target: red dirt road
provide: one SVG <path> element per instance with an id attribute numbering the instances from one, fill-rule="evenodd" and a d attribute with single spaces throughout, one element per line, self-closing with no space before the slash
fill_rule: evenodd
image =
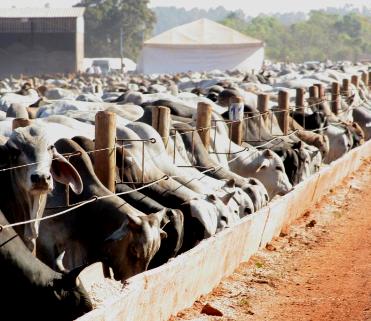
<path id="1" fill-rule="evenodd" d="M 367 159 L 357 174 L 345 181 L 305 214 L 288 232 L 272 242 L 249 261 L 240 265 L 233 275 L 224 279 L 212 293 L 202 297 L 190 308 L 171 318 L 170 321 L 191 320 L 235 321 L 263 320 L 286 321 L 359 321 L 371 320 L 371 159 Z M 202 314 L 201 310 L 206 303 L 218 309 L 224 316 L 218 317 Z"/>

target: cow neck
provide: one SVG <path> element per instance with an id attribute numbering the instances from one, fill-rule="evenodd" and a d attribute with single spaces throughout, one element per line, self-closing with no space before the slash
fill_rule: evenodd
<path id="1" fill-rule="evenodd" d="M 79 212 L 87 213 L 92 221 L 96 222 L 98 221 L 93 219 L 94 215 L 102 225 L 104 222 L 108 222 L 113 225 L 103 229 L 108 231 L 119 227 L 126 218 L 125 214 L 139 215 L 138 211 L 123 200 L 117 196 L 112 196 L 89 204 L 79 209 Z M 61 152 L 73 153 L 79 151 L 81 152 L 81 156 L 71 158 L 70 161 L 82 178 L 83 184 L 83 191 L 79 196 L 70 191 L 70 199 L 72 203 L 84 201 L 90 199 L 95 196 L 103 196 L 112 194 L 99 180 L 95 174 L 90 158 L 82 149 L 66 148 Z M 101 230 L 101 225 L 91 226 L 97 233 Z M 101 215 L 107 218 L 109 215 L 110 219 L 99 220 Z M 81 217 L 82 220 L 87 219 Z"/>
<path id="2" fill-rule="evenodd" d="M 22 184 L 18 184 L 16 176 L 14 175 L 14 171 L 9 171 L 4 173 L 5 179 L 2 183 L 5 187 L 3 191 L 3 197 L 0 198 L 0 208 L 10 223 L 15 223 L 41 217 L 43 214 L 46 204 L 47 194 L 31 194 L 20 186 Z M 34 242 L 36 237 L 37 238 L 39 222 L 37 222 L 24 225 L 16 226 L 15 229 L 25 242 L 27 245 L 30 241 Z"/>
<path id="3" fill-rule="evenodd" d="M 166 190 L 162 194 L 165 198 L 167 193 L 176 194 L 176 196 L 181 198 L 185 200 L 185 201 L 196 197 L 200 195 L 189 188 L 187 186 L 183 185 L 174 179 L 170 178 L 168 180 L 160 181 L 158 184 Z M 159 179 L 166 174 L 152 161 L 150 157 L 147 157 L 146 159 L 144 181 L 153 181 Z M 137 179 L 141 179 L 141 174 L 136 166 L 130 165 L 130 175 L 125 175 L 127 179 L 135 179 L 135 181 L 140 181 Z M 126 155 L 129 155 L 135 159 L 140 160 L 142 156 L 133 149 L 125 150 Z M 124 167 L 124 173 L 128 173 L 128 169 Z"/>
<path id="4" fill-rule="evenodd" d="M 214 152 L 225 153 L 231 152 L 230 160 L 238 156 L 236 160 L 227 164 L 232 168 L 233 168 L 242 161 L 247 164 L 256 163 L 260 155 L 257 151 L 257 149 L 252 146 L 248 146 L 248 150 L 240 152 L 244 148 L 232 142 L 231 145 L 229 140 L 225 125 L 221 122 L 217 122 L 215 130 L 216 130 L 216 145 L 213 141 Z M 227 157 L 227 155 L 220 155 L 223 156 Z"/>
<path id="5" fill-rule="evenodd" d="M 0 278 L 2 286 L 8 282 L 11 282 L 11 287 L 16 287 L 16 283 L 22 284 L 23 288 L 25 288 L 25 284 L 40 286 L 44 286 L 51 283 L 52 279 L 60 278 L 60 274 L 54 271 L 33 256 L 31 252 L 26 247 L 20 238 L 16 236 L 18 234 L 12 228 L 3 230 L 0 234 L 0 244 L 2 245 L 0 248 L 0 264 L 2 273 L 0 274 Z M 10 223 L 0 211 L 0 224 L 5 225 Z M 19 296 L 22 293 L 18 293 Z"/>
<path id="6" fill-rule="evenodd" d="M 247 184 L 244 178 L 236 174 L 231 171 L 229 171 L 222 167 L 218 163 L 211 159 L 204 146 L 202 142 L 198 133 L 194 133 L 193 136 L 194 154 L 194 158 L 196 162 L 196 165 L 201 166 L 205 168 L 212 168 L 210 167 L 218 168 L 218 170 L 210 172 L 207 174 L 217 179 L 234 179 L 237 187 L 242 187 Z M 176 129 L 182 133 L 181 137 L 187 149 L 188 150 L 192 150 L 192 134 L 186 132 L 193 128 L 190 126 L 186 125 L 182 128 L 176 125 Z"/>

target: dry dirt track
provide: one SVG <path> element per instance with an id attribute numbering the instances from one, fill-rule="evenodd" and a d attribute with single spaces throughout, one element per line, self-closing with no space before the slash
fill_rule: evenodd
<path id="1" fill-rule="evenodd" d="M 240 265 L 233 275 L 225 279 L 221 283 L 211 294 L 202 297 L 190 308 L 171 318 L 170 321 L 191 320 L 235 321 L 263 320 L 286 321 L 360 321 L 371 320 L 371 159 L 367 159 L 357 174 L 345 180 L 342 184 L 326 196 L 283 235 L 269 244 L 266 249 L 261 251 L 248 262 Z M 200 312 L 207 302 L 224 315 L 220 317 L 210 316 Z"/>

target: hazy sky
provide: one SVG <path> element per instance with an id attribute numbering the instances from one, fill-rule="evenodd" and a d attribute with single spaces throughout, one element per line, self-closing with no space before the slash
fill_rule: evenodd
<path id="1" fill-rule="evenodd" d="M 293 11 L 308 11 L 312 9 L 326 8 L 327 6 L 341 7 L 347 4 L 351 4 L 357 7 L 366 6 L 371 7 L 371 0 L 285 0 L 258 0 L 260 1 L 252 0 L 150 0 L 151 6 L 171 6 L 184 7 L 188 9 L 195 7 L 206 8 L 214 7 L 221 5 L 230 10 L 241 9 L 248 15 L 256 15 L 260 13 L 288 12 Z M 78 0 L 0 0 L 0 7 L 9 7 L 13 6 L 20 7 L 31 7 L 44 6 L 44 4 L 48 2 L 53 7 L 68 7 L 78 2 Z"/>

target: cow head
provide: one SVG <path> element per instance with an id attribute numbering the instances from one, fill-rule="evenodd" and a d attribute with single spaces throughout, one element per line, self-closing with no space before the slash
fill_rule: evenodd
<path id="1" fill-rule="evenodd" d="M 91 301 L 87 292 L 81 283 L 78 277 L 86 266 L 85 264 L 70 271 L 68 271 L 64 268 L 62 263 L 64 251 L 58 259 L 60 261 L 58 266 L 61 271 L 60 278 L 54 279 L 49 290 L 53 292 L 49 298 L 54 298 L 53 302 L 44 302 L 46 309 L 50 309 L 53 312 L 58 311 L 59 315 L 52 317 L 55 320 L 64 320 L 68 318 L 74 319 L 92 310 L 93 308 Z"/>
<path id="2" fill-rule="evenodd" d="M 148 268 L 149 263 L 160 247 L 161 243 L 161 239 L 167 237 L 166 233 L 160 228 L 162 219 L 166 213 L 166 208 L 160 211 L 146 216 L 139 216 L 127 215 L 127 221 L 122 224 L 122 226 L 115 231 L 107 238 L 104 246 L 107 257 L 108 264 L 112 267 L 115 280 L 126 280 L 128 278 L 144 271 Z"/>
<path id="3" fill-rule="evenodd" d="M 12 193 L 23 203 L 24 213 L 17 213 L 17 220 L 27 220 L 41 217 L 44 209 L 47 195 L 53 188 L 53 178 L 57 181 L 65 184 L 69 184 L 74 192 L 81 193 L 82 189 L 82 182 L 79 175 L 72 165 L 70 165 L 64 157 L 57 152 L 53 145 L 50 144 L 45 131 L 41 128 L 32 125 L 24 128 L 17 128 L 12 134 L 5 145 L 0 146 L 0 162 L 2 168 L 15 167 L 9 171 Z M 24 235 L 26 243 L 31 247 L 28 241 L 34 241 L 38 233 L 38 222 L 26 225 Z"/>
<path id="4" fill-rule="evenodd" d="M 256 168 L 254 177 L 255 177 L 261 181 L 267 189 L 270 198 L 272 198 L 276 195 L 283 195 L 287 193 L 292 190 L 292 186 L 286 174 L 283 162 L 278 155 L 270 150 L 263 150 L 265 151 L 259 152 L 259 156 L 257 160 L 259 162 L 257 168 Z"/>
<path id="5" fill-rule="evenodd" d="M 81 193 L 82 189 L 82 182 L 79 175 L 72 165 L 70 165 L 64 157 L 57 152 L 53 145 L 50 144 L 45 131 L 41 128 L 34 126 L 15 129 L 6 144 L 2 146 L 0 152 L 3 165 L 17 168 L 12 170 L 12 177 L 18 188 L 32 195 L 49 193 L 53 188 L 53 178 L 60 183 L 69 184 L 74 192 Z"/>
<path id="6" fill-rule="evenodd" d="M 225 191 L 229 193 L 234 193 L 231 199 L 227 205 L 235 207 L 237 206 L 237 211 L 239 212 L 235 213 L 236 209 L 234 207 L 233 210 L 234 214 L 238 214 L 236 216 L 241 218 L 254 212 L 254 205 L 251 198 L 250 197 L 244 190 L 240 188 L 235 186 L 235 180 L 233 179 L 229 179 L 231 180 L 226 181 L 225 185 L 221 188 Z"/>

